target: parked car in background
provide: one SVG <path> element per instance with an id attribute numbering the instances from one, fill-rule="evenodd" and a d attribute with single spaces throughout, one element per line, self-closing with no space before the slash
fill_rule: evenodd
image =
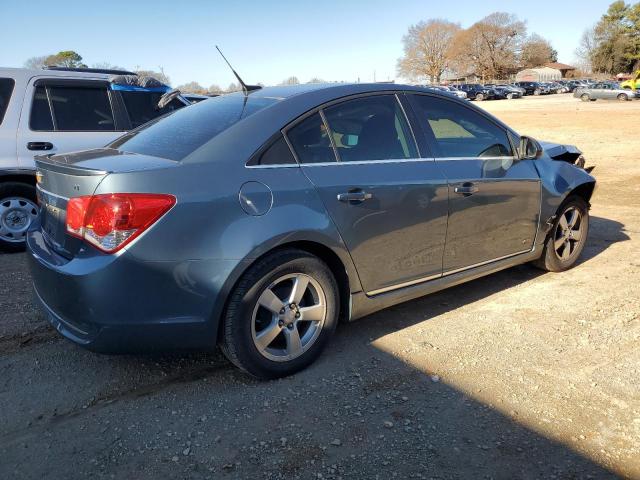
<path id="1" fill-rule="evenodd" d="M 621 88 L 616 84 L 603 82 L 585 87 L 578 88 L 574 92 L 574 97 L 579 98 L 584 102 L 591 101 L 595 101 L 599 99 L 616 99 L 620 101 L 628 101 L 638 97 L 638 95 L 632 91 Z"/>
<path id="2" fill-rule="evenodd" d="M 469 99 L 472 100 L 482 101 L 484 100 L 495 99 L 497 95 L 496 91 L 483 85 L 479 84 L 461 84 L 456 86 L 456 88 L 466 93 Z"/>
<path id="3" fill-rule="evenodd" d="M 434 90 L 451 94 L 456 96 L 459 98 L 463 99 L 467 99 L 467 93 L 465 92 L 449 86 L 432 85 L 424 87 Z"/>
<path id="4" fill-rule="evenodd" d="M 496 91 L 498 98 L 515 99 L 522 98 L 523 95 L 520 89 L 504 84 L 497 85 L 493 84 L 485 84 L 485 87 L 491 88 L 492 90 Z"/>
<path id="5" fill-rule="evenodd" d="M 523 137 L 485 111 L 451 95 L 424 88 L 391 84 L 311 84 L 266 88 L 222 96 L 185 108 L 123 136 L 103 149 L 38 158 L 40 214 L 28 233 L 29 260 L 36 294 L 55 330 L 83 347 L 104 352 L 198 348 L 213 348 L 217 343 L 233 364 L 260 378 L 283 377 L 311 365 L 330 340 L 339 320 L 353 320 L 384 308 L 528 261 L 548 271 L 563 271 L 575 265 L 588 238 L 589 202 L 596 180 L 577 165 L 580 151 Z"/>
<path id="6" fill-rule="evenodd" d="M 160 108 L 159 100 L 172 89 L 153 79 L 141 78 L 130 72 L 115 70 L 54 68 L 39 70 L 4 68 L 0 70 L 0 250 L 15 251 L 23 249 L 26 230 L 37 215 L 34 155 L 59 153 L 103 146 L 126 132 L 160 116 L 189 104 L 187 100 L 173 93 L 167 104 Z"/>
<path id="7" fill-rule="evenodd" d="M 515 85 L 525 90 L 525 95 L 536 95 L 548 94 L 549 92 L 548 88 L 541 83 L 537 82 L 515 82 Z"/>

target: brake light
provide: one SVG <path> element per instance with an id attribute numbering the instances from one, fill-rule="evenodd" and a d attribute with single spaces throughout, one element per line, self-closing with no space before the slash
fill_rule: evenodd
<path id="1" fill-rule="evenodd" d="M 113 253 L 121 249 L 153 224 L 175 204 L 176 200 L 174 196 L 165 194 L 125 193 L 115 193 L 76 197 L 69 200 L 67 207 L 66 229 L 69 234 L 85 240 L 106 253 Z"/>

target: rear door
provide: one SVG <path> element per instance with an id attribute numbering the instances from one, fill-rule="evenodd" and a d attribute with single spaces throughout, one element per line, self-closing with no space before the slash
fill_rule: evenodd
<path id="1" fill-rule="evenodd" d="M 17 139 L 18 160 L 21 168 L 35 168 L 34 156 L 51 153 L 63 153 L 101 147 L 123 134 L 124 126 L 120 124 L 114 112 L 112 94 L 107 81 L 37 77 L 31 80 L 25 96 Z"/>
<path id="2" fill-rule="evenodd" d="M 329 105 L 309 115 L 285 131 L 305 174 L 316 187 L 333 221 L 337 226 L 352 256 L 365 292 L 374 295 L 441 276 L 447 217 L 447 182 L 432 158 L 420 158 L 411 129 L 398 98 L 393 94 L 378 94 L 357 97 Z"/>
<path id="3" fill-rule="evenodd" d="M 468 106 L 445 98 L 416 94 L 410 96 L 415 113 L 435 156 L 437 165 L 442 169 L 447 178 L 449 187 L 449 218 L 443 268 L 445 274 L 532 250 L 536 234 L 540 208 L 540 181 L 532 160 L 518 160 L 506 130 L 488 117 Z"/>

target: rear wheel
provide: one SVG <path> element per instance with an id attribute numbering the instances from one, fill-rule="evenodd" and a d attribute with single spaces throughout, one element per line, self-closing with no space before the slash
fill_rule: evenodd
<path id="1" fill-rule="evenodd" d="M 629 99 L 628 95 L 623 93 L 622 93 L 618 95 L 617 99 L 620 101 L 628 101 Z"/>
<path id="2" fill-rule="evenodd" d="M 483 101 L 484 99 L 484 94 L 479 93 L 479 94 L 476 95 L 476 101 Z"/>
<path id="3" fill-rule="evenodd" d="M 31 185 L 19 182 L 6 182 L 0 184 L 0 250 L 8 252 L 16 252 L 24 250 L 27 230 L 38 215 L 38 211 L 35 188 Z"/>
<path id="4" fill-rule="evenodd" d="M 243 370 L 259 378 L 269 379 L 287 376 L 303 369 L 312 363 L 319 356 L 331 337 L 337 325 L 339 296 L 336 282 L 329 268 L 318 258 L 306 252 L 298 250 L 284 250 L 268 256 L 249 269 L 243 276 L 232 294 L 223 319 L 223 329 L 221 341 L 222 350 L 230 361 Z"/>
<path id="5" fill-rule="evenodd" d="M 583 250 L 589 232 L 589 216 L 588 205 L 582 197 L 572 196 L 567 199 L 560 208 L 556 219 L 544 246 L 542 256 L 534 262 L 536 266 L 546 271 L 559 272 L 569 269 L 574 266 Z"/>
<path id="6" fill-rule="evenodd" d="M 590 100 L 590 98 L 588 94 L 582 94 L 580 98 L 581 98 L 581 101 L 586 102 Z"/>
<path id="7" fill-rule="evenodd" d="M 541 91 L 540 89 L 536 89 L 537 90 L 534 90 L 533 94 L 535 95 L 533 96 L 537 96 L 541 95 Z"/>

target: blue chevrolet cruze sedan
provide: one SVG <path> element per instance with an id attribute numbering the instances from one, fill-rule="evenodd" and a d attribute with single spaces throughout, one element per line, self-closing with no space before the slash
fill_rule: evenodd
<path id="1" fill-rule="evenodd" d="M 417 87 L 388 84 L 336 84 L 265 88 L 206 100 L 140 127 L 102 149 L 42 157 L 37 161 L 40 214 L 27 239 L 36 294 L 55 328 L 71 341 L 95 351 L 108 352 L 214 348 L 218 344 L 233 364 L 260 378 L 282 377 L 306 367 L 318 357 L 339 323 L 518 264 L 532 262 L 548 271 L 561 271 L 574 266 L 584 246 L 589 229 L 589 203 L 596 181 L 582 167 L 580 152 L 574 147 L 541 143 L 519 134 L 482 110 L 452 96 Z"/>

